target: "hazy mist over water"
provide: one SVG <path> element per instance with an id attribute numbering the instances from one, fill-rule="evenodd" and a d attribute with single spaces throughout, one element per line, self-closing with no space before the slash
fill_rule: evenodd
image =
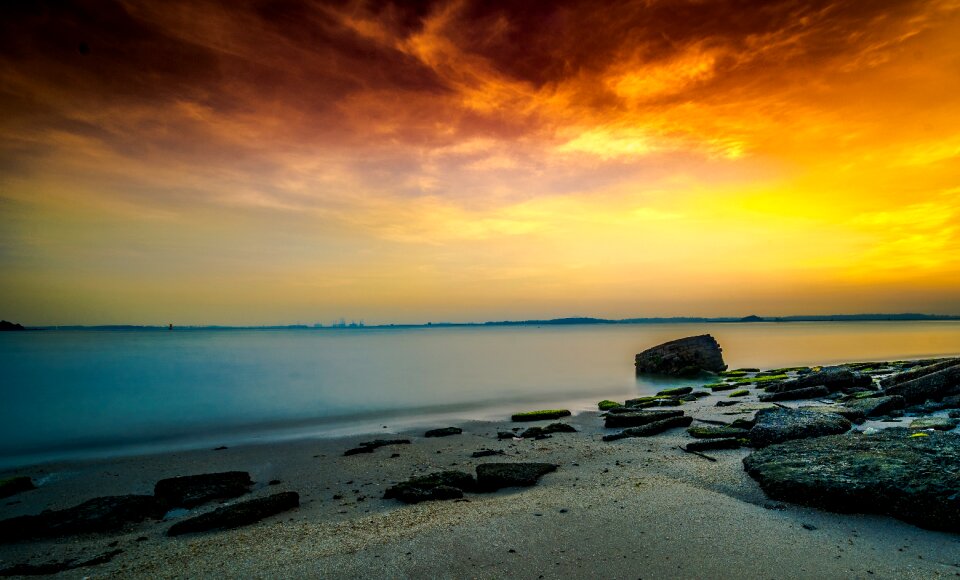
<path id="1" fill-rule="evenodd" d="M 931 322 L 813 322 L 734 324 L 675 324 L 387 329 L 44 331 L 0 334 L 3 406 L 0 412 L 0 466 L 17 465 L 42 459 L 193 446 L 283 436 L 303 436 L 378 429 L 385 423 L 394 428 L 405 423 L 505 417 L 509 412 L 547 406 L 586 409 L 602 398 L 622 399 L 647 393 L 678 382 L 635 378 L 633 354 L 663 341 L 708 332 L 719 340 L 729 367 L 771 367 L 960 355 L 960 321 Z"/>

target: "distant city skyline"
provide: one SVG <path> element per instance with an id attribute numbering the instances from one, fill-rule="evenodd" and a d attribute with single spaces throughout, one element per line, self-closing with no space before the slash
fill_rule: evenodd
<path id="1" fill-rule="evenodd" d="M 753 7 L 734 0 L 606 3 L 431 0 L 424 2 L 100 2 L 79 2 L 5 3 L 0 15 L 0 317 L 30 325 L 108 324 L 267 325 L 353 319 L 371 324 L 556 318 L 580 314 L 604 318 L 868 312 L 960 313 L 960 6 L 954 1 L 829 2 L 776 0 Z"/>

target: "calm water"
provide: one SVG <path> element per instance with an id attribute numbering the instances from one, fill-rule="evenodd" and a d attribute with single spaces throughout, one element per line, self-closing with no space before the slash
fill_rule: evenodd
<path id="1" fill-rule="evenodd" d="M 730 367 L 769 367 L 960 355 L 960 322 L 848 322 L 844 323 L 674 324 L 601 326 L 403 329 L 313 330 L 48 331 L 0 334 L 3 406 L 0 410 L 0 467 L 64 457 L 136 452 L 274 438 L 346 433 L 415 424 L 439 424 L 452 419 L 501 417 L 513 411 L 558 405 L 587 410 L 602 398 L 622 399 L 663 388 L 666 383 L 635 379 L 632 355 L 654 344 L 688 335 L 711 333 L 720 341 Z"/>

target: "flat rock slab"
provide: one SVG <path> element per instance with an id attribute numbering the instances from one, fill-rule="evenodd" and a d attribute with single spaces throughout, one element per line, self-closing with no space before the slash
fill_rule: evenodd
<path id="1" fill-rule="evenodd" d="M 247 500 L 231 505 L 219 507 L 211 512 L 181 521 L 173 525 L 167 532 L 168 537 L 191 533 L 232 529 L 252 524 L 274 515 L 299 507 L 299 493 L 289 491 L 275 494 L 266 497 Z"/>
<path id="2" fill-rule="evenodd" d="M 831 392 L 829 388 L 825 386 L 813 386 L 798 389 L 779 392 L 771 392 L 760 394 L 758 398 L 762 402 L 771 402 L 791 400 L 813 399 L 828 396 Z"/>
<path id="3" fill-rule="evenodd" d="M 646 437 L 656 435 L 670 429 L 681 427 L 688 427 L 692 422 L 693 418 L 688 416 L 674 416 L 640 426 L 626 429 L 618 433 L 603 436 L 603 441 L 613 441 L 626 438 L 637 437 Z"/>
<path id="4" fill-rule="evenodd" d="M 439 437 L 443 437 L 461 434 L 463 433 L 463 429 L 456 427 L 444 427 L 446 428 L 441 428 L 429 430 L 425 432 L 424 437 L 429 438 Z"/>
<path id="5" fill-rule="evenodd" d="M 711 335 L 700 335 L 680 339 L 661 344 L 646 350 L 636 355 L 635 364 L 637 374 L 660 374 L 674 376 L 694 376 L 704 371 L 716 373 L 727 369 L 722 357 L 722 350 L 716 340 Z"/>
<path id="6" fill-rule="evenodd" d="M 0 576 L 29 576 L 52 575 L 67 571 L 85 567 L 90 567 L 110 562 L 116 556 L 124 552 L 120 549 L 115 549 L 84 560 L 78 560 L 74 559 L 61 561 L 52 561 L 39 564 L 21 563 L 6 568 L 0 569 Z"/>
<path id="7" fill-rule="evenodd" d="M 753 453 L 744 459 L 745 470 L 771 498 L 841 512 L 886 514 L 926 528 L 960 533 L 960 435 L 936 432 L 917 437 L 908 429 L 890 428 L 872 435 L 856 434 L 827 436 L 778 444 Z"/>
<path id="8" fill-rule="evenodd" d="M 225 472 L 176 477 L 161 480 L 156 483 L 153 495 L 167 506 L 189 508 L 198 506 L 213 500 L 234 498 L 248 493 L 253 483 L 248 472 L 232 471 Z"/>
<path id="9" fill-rule="evenodd" d="M 843 404 L 844 407 L 862 413 L 864 417 L 873 417 L 886 415 L 895 410 L 902 409 L 906 406 L 903 397 L 895 396 L 887 396 L 863 398 L 848 401 Z"/>
<path id="10" fill-rule="evenodd" d="M 610 428 L 619 428 L 640 426 L 673 417 L 679 417 L 684 415 L 684 411 L 678 410 L 638 410 L 630 412 L 612 414 L 608 414 L 605 419 L 605 427 Z"/>
<path id="11" fill-rule="evenodd" d="M 948 396 L 960 394 L 960 364 L 956 364 L 919 377 L 909 381 L 886 387 L 885 392 L 889 395 L 898 395 L 903 397 L 908 405 L 920 404 L 929 399 L 938 401 Z"/>
<path id="12" fill-rule="evenodd" d="M 578 431 L 573 426 L 563 423 L 556 422 L 544 427 L 532 427 L 523 431 L 520 437 L 525 438 L 530 438 L 545 437 L 554 433 L 573 433 Z"/>
<path id="13" fill-rule="evenodd" d="M 657 392 L 657 396 L 677 396 L 686 395 L 692 393 L 693 389 L 692 387 L 678 387 L 676 388 L 665 389 Z"/>
<path id="14" fill-rule="evenodd" d="M 767 409 L 761 409 L 756 414 L 754 426 L 749 430 L 749 438 L 753 447 L 761 447 L 790 440 L 839 434 L 847 431 L 853 426 L 850 421 L 839 415 L 794 409 L 776 407 Z"/>
<path id="15" fill-rule="evenodd" d="M 688 434 L 695 438 L 704 439 L 729 438 L 745 438 L 749 435 L 749 430 L 724 426 L 704 426 L 698 425 L 687 429 Z"/>
<path id="16" fill-rule="evenodd" d="M 473 476 L 468 473 L 450 470 L 412 478 L 404 482 L 397 484 L 387 489 L 384 494 L 383 499 L 395 499 L 407 503 L 418 503 L 431 500 L 444 500 L 462 498 L 464 491 L 475 491 L 477 484 Z"/>
<path id="17" fill-rule="evenodd" d="M 717 450 L 735 449 L 740 448 L 741 444 L 739 439 L 725 438 L 721 439 L 704 439 L 690 442 L 685 445 L 685 450 L 690 451 L 699 452 Z"/>
<path id="18" fill-rule="evenodd" d="M 26 491 L 32 490 L 36 488 L 30 477 L 19 476 L 0 480 L 0 498 L 5 498 Z"/>
<path id="19" fill-rule="evenodd" d="M 913 430 L 923 430 L 930 429 L 942 431 L 949 431 L 957 427 L 960 422 L 956 419 L 945 417 L 927 417 L 916 419 L 912 421 L 909 427 Z"/>
<path id="20" fill-rule="evenodd" d="M 868 375 L 842 367 L 831 367 L 809 373 L 796 378 L 787 380 L 767 386 L 765 390 L 769 393 L 780 393 L 814 387 L 825 387 L 831 392 L 849 389 L 869 387 L 872 383 L 872 378 Z"/>
<path id="21" fill-rule="evenodd" d="M 0 544 L 40 538 L 54 538 L 81 534 L 114 532 L 122 530 L 131 524 L 138 523 L 148 519 L 161 519 L 166 509 L 154 496 L 138 495 L 125 495 L 121 496 L 109 496 L 92 499 L 73 507 L 61 510 L 48 511 L 35 515 L 22 516 L 0 521 Z"/>
<path id="22" fill-rule="evenodd" d="M 348 456 L 359 454 L 370 453 L 381 447 L 393 445 L 410 444 L 412 442 L 408 439 L 396 439 L 390 440 L 379 439 L 360 443 L 358 447 L 346 450 L 343 455 Z"/>
<path id="23" fill-rule="evenodd" d="M 479 491 L 495 491 L 502 488 L 517 487 L 528 487 L 536 484 L 541 476 L 556 470 L 557 465 L 548 463 L 489 463 L 478 465 L 476 469 L 477 473 L 477 486 Z"/>
<path id="24" fill-rule="evenodd" d="M 533 411 L 514 414 L 511 416 L 511 420 L 515 422 L 524 422 L 544 420 L 553 420 L 572 415 L 569 410 L 557 409 L 559 410 L 547 410 Z"/>

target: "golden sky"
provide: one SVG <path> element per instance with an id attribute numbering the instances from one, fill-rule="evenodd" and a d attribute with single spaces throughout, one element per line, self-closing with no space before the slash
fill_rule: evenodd
<path id="1" fill-rule="evenodd" d="M 607 317 L 886 312 L 960 313 L 960 0 L 782 1 L 709 0 L 581 1 L 263 2 L 98 1 L 3 3 L 0 21 L 0 317 L 29 324 L 256 324 L 328 322 L 341 316 L 375 323 L 539 318 L 582 315 Z"/>

